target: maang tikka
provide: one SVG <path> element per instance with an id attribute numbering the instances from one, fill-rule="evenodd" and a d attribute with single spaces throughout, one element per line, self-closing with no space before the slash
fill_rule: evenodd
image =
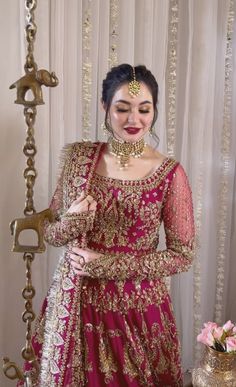
<path id="1" fill-rule="evenodd" d="M 135 67 L 132 68 L 133 72 L 133 79 L 128 83 L 128 87 L 129 93 L 132 97 L 135 97 L 139 95 L 140 94 L 141 86 L 140 82 L 139 82 L 136 80 Z"/>

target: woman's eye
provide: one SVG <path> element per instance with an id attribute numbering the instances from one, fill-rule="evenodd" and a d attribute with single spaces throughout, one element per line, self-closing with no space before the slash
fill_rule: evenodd
<path id="1" fill-rule="evenodd" d="M 128 110 L 127 109 L 117 108 L 117 111 L 120 112 L 128 112 Z"/>
<path id="2" fill-rule="evenodd" d="M 141 114 L 145 114 L 151 112 L 148 110 L 141 110 L 139 111 Z"/>

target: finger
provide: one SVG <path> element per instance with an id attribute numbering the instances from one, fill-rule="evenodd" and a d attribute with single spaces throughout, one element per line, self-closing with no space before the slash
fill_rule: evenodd
<path id="1" fill-rule="evenodd" d="M 75 254 L 70 254 L 70 260 L 74 262 L 79 263 L 79 255 Z"/>
<path id="2" fill-rule="evenodd" d="M 96 211 L 97 207 L 97 203 L 96 202 L 92 202 L 94 203 L 90 204 L 89 209 L 89 211 Z"/>
<path id="3" fill-rule="evenodd" d="M 88 275 L 86 276 L 90 275 L 86 272 L 84 271 L 83 270 L 79 264 L 73 261 L 71 261 L 71 265 L 76 274 L 80 275 L 81 276 Z"/>
<path id="4" fill-rule="evenodd" d="M 88 211 L 89 205 L 88 201 L 85 199 L 84 200 L 77 204 L 76 207 L 77 211 Z"/>
<path id="5" fill-rule="evenodd" d="M 71 265 L 74 269 L 79 270 L 81 271 L 82 269 L 80 265 L 78 265 L 80 264 L 75 261 L 71 260 Z"/>
<path id="6" fill-rule="evenodd" d="M 83 190 L 79 197 L 75 199 L 72 203 L 72 206 L 74 204 L 78 204 L 79 203 L 85 199 L 85 194 Z"/>
<path id="7" fill-rule="evenodd" d="M 84 271 L 78 270 L 73 268 L 73 269 L 76 274 L 77 275 L 81 277 L 88 276 L 90 275 L 86 272 L 82 272 Z"/>
<path id="8" fill-rule="evenodd" d="M 80 195 L 77 199 L 78 202 L 81 202 L 85 197 L 85 193 L 83 190 Z"/>
<path id="9" fill-rule="evenodd" d="M 85 256 L 87 251 L 87 250 L 81 248 L 76 246 L 73 246 L 71 250 L 72 252 L 73 253 L 79 255 Z"/>
<path id="10" fill-rule="evenodd" d="M 71 207 L 70 208 L 70 212 L 80 213 L 88 211 L 89 207 L 89 203 L 85 200 L 84 200 L 79 203 L 73 203 Z"/>
<path id="11" fill-rule="evenodd" d="M 91 203 L 95 200 L 94 199 L 91 195 L 87 195 L 86 198 L 86 200 L 90 203 Z"/>

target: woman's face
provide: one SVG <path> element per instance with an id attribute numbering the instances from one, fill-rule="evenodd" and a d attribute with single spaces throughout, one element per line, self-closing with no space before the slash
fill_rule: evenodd
<path id="1" fill-rule="evenodd" d="M 147 86 L 143 83 L 141 83 L 140 95 L 133 97 L 129 94 L 128 84 L 122 85 L 115 93 L 113 97 L 109 111 L 109 123 L 113 130 L 114 136 L 116 139 L 130 142 L 134 142 L 142 138 L 147 133 L 151 126 L 154 117 L 153 98 Z"/>

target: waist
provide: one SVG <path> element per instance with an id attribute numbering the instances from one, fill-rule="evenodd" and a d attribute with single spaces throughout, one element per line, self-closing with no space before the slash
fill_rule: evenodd
<path id="1" fill-rule="evenodd" d="M 87 277 L 83 279 L 81 299 L 84 308 L 85 306 L 91 305 L 101 312 L 118 311 L 125 314 L 129 309 L 134 309 L 145 312 L 150 305 L 159 305 L 164 302 L 167 297 L 169 301 L 169 296 L 165 281 L 160 279 L 152 280 L 145 279 L 141 280 L 124 280 L 126 281 L 116 280 L 94 279 Z"/>

